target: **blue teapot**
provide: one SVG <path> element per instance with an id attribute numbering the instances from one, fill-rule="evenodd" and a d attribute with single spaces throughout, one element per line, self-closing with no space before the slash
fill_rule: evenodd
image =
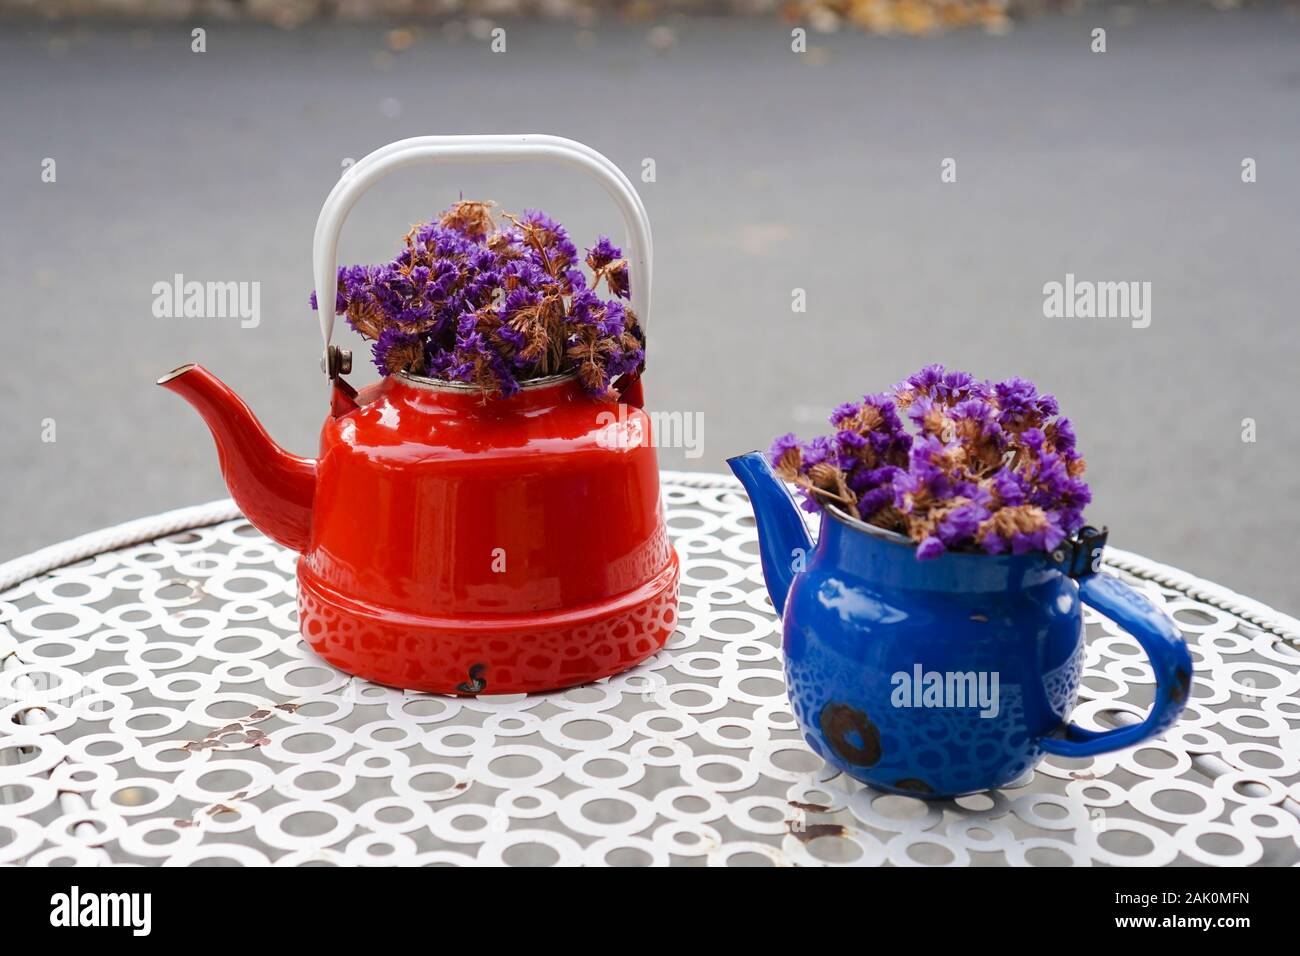
<path id="1" fill-rule="evenodd" d="M 761 453 L 753 452 L 728 461 L 750 497 L 758 525 L 761 563 L 772 603 L 783 620 L 785 676 L 793 713 L 810 748 L 835 768 L 880 790 L 926 798 L 943 798 L 1004 786 L 1026 775 L 1047 754 L 1082 758 L 1135 745 L 1166 731 L 1177 719 L 1190 693 L 1192 664 L 1188 648 L 1170 619 L 1130 587 L 1099 570 L 1104 535 L 1068 543 L 1056 552 L 1003 555 L 952 553 L 919 562 L 912 541 L 827 507 L 815 546 L 791 495 Z M 1156 681 L 1154 706 L 1142 722 L 1098 733 L 1069 723 L 1079 684 L 1084 650 L 1081 600 L 1132 633 L 1149 657 Z"/>

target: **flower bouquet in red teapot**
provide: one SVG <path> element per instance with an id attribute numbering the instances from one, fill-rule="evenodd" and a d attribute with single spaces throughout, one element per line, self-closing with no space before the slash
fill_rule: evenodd
<path id="1" fill-rule="evenodd" d="M 644 338 L 634 312 L 625 302 L 630 293 L 627 261 L 619 248 L 602 235 L 581 258 L 563 225 L 538 210 L 526 211 L 521 218 L 503 213 L 504 226 L 498 225 L 491 202 L 461 200 L 429 222 L 410 229 L 400 253 L 388 264 L 340 268 L 335 310 L 371 344 L 373 363 L 383 375 L 404 373 L 475 385 L 485 396 L 516 394 L 525 382 L 573 371 L 588 395 L 614 400 L 620 396 L 612 384 L 623 375 L 638 375 L 644 360 Z"/>
<path id="2" fill-rule="evenodd" d="M 657 462 L 641 392 L 651 261 L 649 224 L 633 187 L 609 160 L 581 144 L 551 136 L 421 137 L 383 147 L 352 166 L 321 209 L 314 242 L 315 306 L 327 295 L 333 308 L 319 309 L 332 398 L 316 459 L 294 456 L 273 443 L 241 400 L 200 365 L 181 366 L 159 381 L 195 405 L 214 434 L 224 475 L 236 502 L 255 526 L 301 556 L 297 566 L 299 629 L 318 654 L 349 673 L 403 688 L 468 695 L 539 691 L 583 683 L 626 670 L 658 652 L 675 629 L 679 566 L 662 519 Z M 346 214 L 365 190 L 391 172 L 413 164 L 531 160 L 578 168 L 598 180 L 621 209 L 631 245 L 628 255 L 601 237 L 581 256 L 561 225 L 540 212 L 498 216 L 490 203 L 461 201 L 407 234 L 397 258 L 385 264 L 337 268 L 337 243 Z M 351 355 L 330 342 L 336 313 L 367 340 L 382 379 L 357 391 L 346 381 Z M 612 442 L 610 428 L 628 432 Z"/>

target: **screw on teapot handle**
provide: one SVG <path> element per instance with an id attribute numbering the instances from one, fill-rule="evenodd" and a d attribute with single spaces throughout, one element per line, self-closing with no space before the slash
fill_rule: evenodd
<path id="1" fill-rule="evenodd" d="M 328 375 L 336 378 L 346 361 L 341 350 L 331 346 L 338 271 L 338 244 L 342 228 L 353 206 L 370 187 L 397 169 L 418 165 L 460 163 L 507 163 L 536 160 L 581 170 L 597 180 L 620 208 L 626 226 L 632 305 L 644 330 L 649 310 L 652 273 L 652 238 L 646 209 L 631 182 L 606 156 L 574 140 L 542 134 L 514 135 L 457 135 L 416 137 L 395 142 L 370 153 L 347 170 L 326 199 L 318 218 L 313 241 L 313 271 L 320 323 L 325 349 L 322 365 Z"/>

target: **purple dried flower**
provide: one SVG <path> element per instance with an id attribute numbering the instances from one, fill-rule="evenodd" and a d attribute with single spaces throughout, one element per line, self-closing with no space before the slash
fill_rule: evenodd
<path id="1" fill-rule="evenodd" d="M 949 551 L 981 551 L 992 554 L 1050 550 L 1083 525 L 1083 510 L 1091 500 L 1072 424 L 1060 415 L 1056 398 L 1040 394 L 1032 382 L 1014 378 L 994 385 L 936 364 L 927 366 L 894 387 L 893 392 L 838 406 L 829 417 L 836 432 L 801 445 L 793 434 L 780 437 L 770 452 L 782 476 L 797 483 L 804 495 L 803 507 L 812 511 L 829 504 L 854 512 L 864 521 L 908 535 L 917 543 L 917 556 L 924 561 Z M 897 412 L 902 407 L 915 433 L 909 432 Z"/>
<path id="2" fill-rule="evenodd" d="M 405 248 L 390 262 L 372 266 L 350 266 L 339 269 L 336 309 L 360 335 L 373 341 L 372 356 L 383 374 L 406 370 L 476 384 L 485 391 L 511 395 L 525 379 L 573 371 L 591 394 L 615 398 L 610 384 L 621 375 L 637 374 L 645 361 L 644 338 L 634 313 L 619 300 L 627 295 L 627 265 L 618 248 L 603 236 L 587 253 L 594 278 L 590 285 L 564 226 L 544 213 L 531 209 L 518 219 L 506 215 L 507 227 L 498 229 L 489 203 L 460 201 L 429 223 L 414 227 L 405 238 Z M 603 278 L 613 298 L 604 300 L 593 290 Z"/>
<path id="3" fill-rule="evenodd" d="M 859 410 L 859 405 L 852 403 L 844 403 L 833 410 L 829 419 L 829 423 L 837 428 L 841 428 L 857 414 Z"/>
<path id="4" fill-rule="evenodd" d="M 787 461 L 791 461 L 797 465 L 799 452 L 801 448 L 799 440 L 793 433 L 788 433 L 775 439 L 770 447 L 769 454 L 770 459 L 777 468 L 782 468 Z M 795 455 L 794 459 L 787 459 L 791 455 Z"/>
<path id="5" fill-rule="evenodd" d="M 622 258 L 622 251 L 612 243 L 607 236 L 599 236 L 596 244 L 587 250 L 586 263 L 594 271 L 598 271 L 618 259 Z"/>
<path id="6" fill-rule="evenodd" d="M 984 506 L 971 502 L 956 506 L 945 513 L 938 521 L 937 529 L 939 537 L 949 549 L 973 543 L 980 526 L 991 514 Z"/>
<path id="7" fill-rule="evenodd" d="M 603 277 L 610 292 L 618 298 L 627 298 L 629 294 L 629 279 L 627 261 L 623 259 L 621 249 L 613 245 L 607 237 L 600 236 L 596 245 L 587 250 L 586 262 L 593 272 L 594 277 L 593 288 Z"/>
<path id="8" fill-rule="evenodd" d="M 924 367 L 906 380 L 911 387 L 921 393 L 932 395 L 934 390 L 941 384 L 946 368 L 941 364 L 933 364 Z"/>
<path id="9" fill-rule="evenodd" d="M 936 536 L 931 535 L 922 539 L 919 543 L 916 554 L 918 560 L 930 560 L 941 556 L 946 550 L 944 543 Z"/>
<path id="10" fill-rule="evenodd" d="M 577 250 L 563 226 L 540 210 L 525 210 L 523 217 L 516 222 L 523 236 L 525 244 L 531 247 L 538 263 L 552 276 L 557 276 L 576 260 Z"/>
<path id="11" fill-rule="evenodd" d="M 410 369 L 419 371 L 424 359 L 423 341 L 419 335 L 405 332 L 393 326 L 384 329 L 372 347 L 372 356 L 375 365 L 387 374 L 391 374 Z"/>
<path id="12" fill-rule="evenodd" d="M 833 438 L 829 436 L 818 436 L 811 440 L 804 448 L 804 461 L 807 466 L 814 466 L 826 462 L 837 457 L 837 450 Z"/>
<path id="13" fill-rule="evenodd" d="M 865 520 L 869 520 L 880 510 L 892 505 L 894 497 L 894 490 L 886 484 L 860 491 L 857 507 L 860 516 Z"/>

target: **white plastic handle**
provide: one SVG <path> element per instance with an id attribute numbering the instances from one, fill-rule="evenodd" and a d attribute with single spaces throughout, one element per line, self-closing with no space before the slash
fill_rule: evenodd
<path id="1" fill-rule="evenodd" d="M 631 303 L 644 329 L 649 311 L 652 270 L 652 237 L 646 209 L 631 182 L 606 156 L 574 140 L 542 134 L 517 135 L 457 135 L 417 137 L 398 141 L 373 151 L 349 168 L 332 190 L 319 213 L 313 241 L 314 280 L 323 342 L 328 349 L 334 324 L 338 263 L 338 243 L 343 225 L 358 199 L 375 183 L 396 170 L 415 165 L 462 163 L 504 163 L 536 161 L 576 168 L 595 178 L 620 208 L 625 224 L 627 257 L 630 271 Z"/>

